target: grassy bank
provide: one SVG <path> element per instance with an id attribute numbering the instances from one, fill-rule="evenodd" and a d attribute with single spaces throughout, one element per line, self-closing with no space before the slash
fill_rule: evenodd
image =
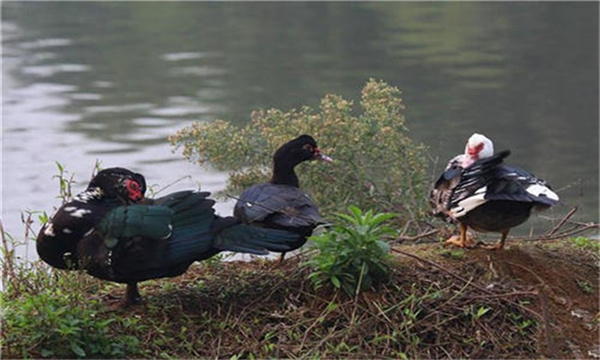
<path id="1" fill-rule="evenodd" d="M 598 352 L 598 250 L 594 242 L 572 239 L 513 242 L 502 252 L 449 250 L 437 244 L 399 245 L 392 248 L 391 281 L 372 290 L 350 295 L 329 285 L 315 290 L 307 275 L 310 270 L 302 265 L 312 254 L 308 252 L 287 260 L 280 267 L 277 262 L 261 259 L 245 262 L 206 261 L 195 265 L 182 277 L 144 282 L 141 288 L 146 300 L 142 305 L 127 309 L 117 306 L 125 287 L 95 280 L 84 274 L 51 271 L 41 263 L 14 265 L 5 276 L 6 290 L 2 296 L 3 315 L 2 358 L 78 357 L 175 358 L 217 357 L 222 358 L 370 358 L 381 357 L 404 358 L 517 358 L 550 357 L 559 358 L 590 357 Z"/>

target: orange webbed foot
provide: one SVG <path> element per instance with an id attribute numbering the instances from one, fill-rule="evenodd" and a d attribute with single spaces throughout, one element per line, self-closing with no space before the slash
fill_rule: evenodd
<path id="1" fill-rule="evenodd" d="M 502 250 L 504 246 L 508 234 L 508 230 L 506 230 L 501 233 L 501 239 L 498 243 L 491 245 L 480 245 L 480 247 L 487 250 L 498 251 Z"/>
<path id="2" fill-rule="evenodd" d="M 461 236 L 457 235 L 453 235 L 452 237 L 448 238 L 445 242 L 445 246 L 452 245 L 462 248 L 475 248 L 477 244 L 475 242 L 473 238 L 469 236 L 467 236 L 463 239 L 461 239 Z"/>

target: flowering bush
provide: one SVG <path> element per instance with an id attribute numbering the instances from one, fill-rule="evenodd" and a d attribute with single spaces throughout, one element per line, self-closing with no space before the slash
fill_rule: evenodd
<path id="1" fill-rule="evenodd" d="M 207 123 L 192 123 L 169 138 L 175 148 L 182 148 L 184 157 L 201 165 L 209 165 L 221 171 L 231 171 L 226 192 L 236 193 L 253 184 L 267 181 L 271 173 L 272 155 L 279 146 L 291 139 L 305 133 L 313 136 L 324 153 L 332 157 L 335 163 L 306 162 L 296 167 L 302 189 L 309 193 L 324 214 L 336 212 L 351 205 L 380 212 L 395 212 L 405 221 L 425 215 L 426 199 L 429 181 L 426 177 L 426 164 L 425 147 L 412 141 L 408 136 L 408 132 L 402 112 L 404 108 L 400 90 L 381 81 L 370 79 L 362 89 L 360 105 L 362 113 L 356 114 L 353 103 L 336 95 L 327 95 L 322 99 L 318 110 L 306 106 L 286 112 L 275 109 L 253 111 L 249 122 L 242 129 L 223 119 Z"/>

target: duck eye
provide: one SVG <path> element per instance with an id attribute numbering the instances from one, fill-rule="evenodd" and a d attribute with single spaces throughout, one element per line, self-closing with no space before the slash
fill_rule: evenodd
<path id="1" fill-rule="evenodd" d="M 130 191 L 135 191 L 139 190 L 140 186 L 139 185 L 136 181 L 132 180 L 127 180 L 126 183 L 126 188 Z"/>
<path id="2" fill-rule="evenodd" d="M 137 181 L 129 179 L 128 178 L 125 182 L 127 193 L 128 191 L 128 197 L 132 200 L 136 201 L 142 198 L 143 196 L 140 185 Z"/>
<path id="3" fill-rule="evenodd" d="M 304 150 L 307 150 L 311 152 L 313 151 L 313 149 L 312 145 L 308 144 L 305 144 L 303 147 Z"/>

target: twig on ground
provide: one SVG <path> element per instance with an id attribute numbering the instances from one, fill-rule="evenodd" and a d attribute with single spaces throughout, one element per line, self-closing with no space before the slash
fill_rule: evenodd
<path id="1" fill-rule="evenodd" d="M 550 235 L 545 234 L 533 236 L 523 237 L 508 237 L 508 240 L 516 240 L 533 241 L 535 240 L 548 241 L 571 237 L 575 235 L 581 234 L 590 231 L 596 230 L 596 231 L 600 230 L 600 224 L 594 223 L 578 223 L 567 221 L 569 223 L 574 225 L 565 230 L 561 232 Z"/>
<path id="2" fill-rule="evenodd" d="M 406 256 L 411 257 L 417 260 L 428 264 L 439 269 L 456 278 L 466 283 L 468 283 L 479 290 L 489 295 L 493 295 L 494 294 L 490 291 L 477 285 L 472 283 L 472 281 L 461 276 L 456 274 L 440 265 L 432 261 L 428 260 L 416 255 L 393 248 L 392 247 L 392 251 Z"/>
<path id="3" fill-rule="evenodd" d="M 548 303 L 547 296 L 542 288 L 538 293 L 540 303 L 540 307 L 543 315 L 541 319 L 543 324 L 545 338 L 547 346 L 548 351 L 549 351 L 552 358 L 556 358 L 557 352 L 555 344 L 551 333 L 550 324 L 550 317 L 548 307 Z"/>
<path id="4" fill-rule="evenodd" d="M 552 235 L 558 231 L 568 220 L 570 218 L 575 214 L 578 209 L 578 207 L 576 206 L 574 207 L 573 207 L 557 225 L 547 233 L 548 236 Z"/>
<path id="5" fill-rule="evenodd" d="M 441 229 L 435 229 L 424 233 L 413 236 L 401 236 L 397 237 L 394 241 L 396 242 L 403 241 L 416 241 L 420 239 L 434 235 L 441 231 L 439 230 Z"/>
<path id="6" fill-rule="evenodd" d="M 393 248 L 392 247 L 392 251 L 415 259 L 424 262 L 445 272 L 452 276 L 485 293 L 489 295 L 495 295 L 494 293 L 473 283 L 472 281 L 461 276 L 456 274 L 453 272 L 434 262 L 423 258 L 416 255 L 412 254 Z M 520 308 L 529 312 L 535 316 L 540 320 L 542 316 L 535 311 L 509 299 L 505 299 L 501 297 L 501 299 L 510 303 Z"/>

